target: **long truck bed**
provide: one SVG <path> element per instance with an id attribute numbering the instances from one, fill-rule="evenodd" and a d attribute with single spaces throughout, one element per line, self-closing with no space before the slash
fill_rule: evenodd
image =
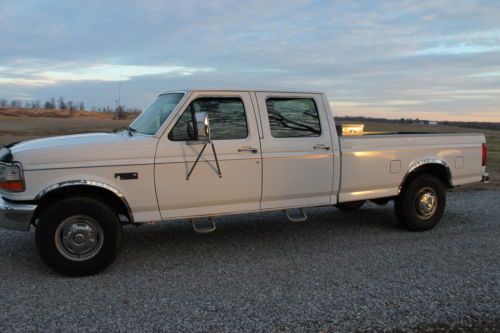
<path id="1" fill-rule="evenodd" d="M 450 172 L 449 179 L 451 187 L 472 182 L 479 182 L 484 168 L 481 164 L 481 147 L 485 140 L 484 135 L 478 134 L 449 133 L 445 134 L 425 133 L 386 133 L 358 136 L 339 136 L 341 155 L 341 175 L 339 197 L 339 202 L 397 196 L 399 193 L 400 187 L 409 172 L 420 165 L 424 161 L 434 161 L 445 166 Z"/>

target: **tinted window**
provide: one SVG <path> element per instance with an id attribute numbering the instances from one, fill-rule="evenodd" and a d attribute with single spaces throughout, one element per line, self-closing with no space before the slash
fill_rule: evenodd
<path id="1" fill-rule="evenodd" d="M 243 139 L 248 136 L 248 132 L 244 106 L 242 100 L 238 98 L 200 98 L 193 101 L 185 111 L 169 134 L 169 139 L 173 141 L 182 141 L 195 140 L 196 138 L 192 137 L 192 130 L 188 130 L 193 127 L 193 118 L 192 114 L 198 112 L 207 112 L 209 118 L 211 130 L 211 136 L 213 140 Z"/>
<path id="2" fill-rule="evenodd" d="M 313 99 L 305 98 L 268 98 L 266 102 L 271 132 L 272 136 L 277 138 L 298 137 L 315 137 L 320 136 L 321 132 L 319 117 L 315 103 Z"/>

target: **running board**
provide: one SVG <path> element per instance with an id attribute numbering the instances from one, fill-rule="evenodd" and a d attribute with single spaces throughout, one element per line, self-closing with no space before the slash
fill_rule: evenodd
<path id="1" fill-rule="evenodd" d="M 285 213 L 289 221 L 292 222 L 297 223 L 306 221 L 308 218 L 308 217 L 303 208 L 298 208 L 297 210 L 299 211 L 301 215 L 299 216 L 291 216 L 290 214 L 290 210 L 284 210 Z"/>
<path id="2" fill-rule="evenodd" d="M 211 223 L 207 226 L 197 226 L 197 225 L 194 219 L 190 219 L 191 224 L 193 229 L 196 233 L 203 234 L 208 234 L 214 232 L 216 229 L 216 225 L 213 218 L 209 216 L 208 221 Z"/>

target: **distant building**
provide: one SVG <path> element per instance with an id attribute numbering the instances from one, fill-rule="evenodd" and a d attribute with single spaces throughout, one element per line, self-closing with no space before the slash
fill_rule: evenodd
<path id="1" fill-rule="evenodd" d="M 429 123 L 427 124 L 432 125 L 438 125 L 438 122 L 436 121 L 429 121 Z"/>

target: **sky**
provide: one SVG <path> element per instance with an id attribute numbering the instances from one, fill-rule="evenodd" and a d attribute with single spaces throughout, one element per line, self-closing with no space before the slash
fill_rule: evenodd
<path id="1" fill-rule="evenodd" d="M 328 97 L 336 115 L 352 115 L 394 118 L 415 118 L 435 120 L 500 121 L 500 1 L 426 0 L 335 1 L 277 0 L 230 1 L 226 0 L 194 1 L 121 0 L 115 1 L 46 1 L 0 0 L 0 98 L 44 101 L 52 97 L 64 96 L 66 100 L 84 101 L 87 108 L 115 105 L 121 79 L 121 104 L 143 108 L 158 94 L 169 90 L 189 88 L 249 88 L 324 91 Z"/>

